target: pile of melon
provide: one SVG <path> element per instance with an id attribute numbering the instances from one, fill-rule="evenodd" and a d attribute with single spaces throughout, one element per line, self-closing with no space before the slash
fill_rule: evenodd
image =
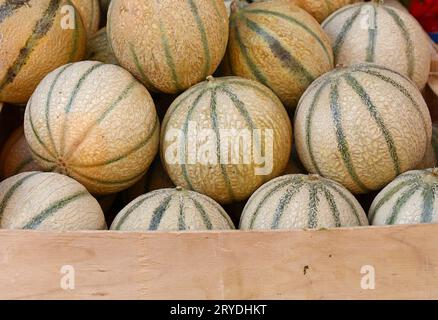
<path id="1" fill-rule="evenodd" d="M 436 49 L 417 21 L 396 1 L 314 0 L 210 0 L 92 0 L 0 0 L 0 228 L 58 231 L 85 230 L 103 230 L 145 232 L 155 231 L 309 229 L 378 225 L 433 223 L 438 220 L 438 128 L 433 127 L 432 115 L 438 107 L 436 97 L 425 99 L 423 92 L 434 92 L 433 78 L 436 73 Z"/>

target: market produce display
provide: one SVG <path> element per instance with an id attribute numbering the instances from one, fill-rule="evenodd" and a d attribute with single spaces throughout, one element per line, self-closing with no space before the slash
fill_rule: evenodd
<path id="1" fill-rule="evenodd" d="M 63 66 L 51 73 L 41 82 L 27 105 L 24 124 L 26 137 L 35 160 L 45 170 L 54 171 L 69 175 L 85 185 L 90 192 L 98 194 L 107 194 L 117 192 L 134 184 L 146 173 L 158 150 L 160 124 L 156 114 L 154 103 L 149 93 L 130 73 L 118 66 L 96 62 L 86 61 Z"/>
<path id="2" fill-rule="evenodd" d="M 0 228 L 62 231 L 73 230 L 101 230 L 145 232 L 152 231 L 231 230 L 240 221 L 241 230 L 311 229 L 436 222 L 434 205 L 437 176 L 438 144 L 436 92 L 437 50 L 433 42 L 435 5 L 430 1 L 298 0 L 21 0 L 0 0 Z"/>
<path id="3" fill-rule="evenodd" d="M 234 229 L 234 225 L 228 215 L 220 205 L 210 198 L 204 195 L 178 187 L 175 189 L 160 189 L 146 194 L 134 200 L 118 214 L 111 226 L 111 230 L 134 231 L 151 231 L 158 230 L 165 231 L 198 230 L 221 230 Z"/>
<path id="4" fill-rule="evenodd" d="M 236 77 L 210 78 L 191 88 L 177 98 L 170 107 L 163 121 L 161 137 L 161 156 L 165 167 L 172 181 L 176 185 L 205 194 L 223 204 L 245 200 L 263 183 L 281 174 L 285 169 L 290 155 L 292 143 L 292 130 L 290 121 L 286 111 L 278 98 L 266 87 L 254 81 Z M 238 149 L 236 159 L 222 152 L 225 145 L 232 151 L 236 144 L 235 138 L 243 137 L 245 146 Z M 257 163 L 257 154 L 274 157 L 264 159 L 263 163 Z M 194 131 L 208 130 L 203 137 Z M 206 144 L 205 139 L 211 143 Z"/>
<path id="5" fill-rule="evenodd" d="M 310 229 L 369 225 L 365 212 L 352 194 L 341 185 L 335 182 L 316 175 L 309 175 L 293 174 L 279 177 L 267 183 L 257 190 L 249 200 L 243 211 L 240 225 L 240 229 L 288 229 L 303 228 Z"/>
<path id="6" fill-rule="evenodd" d="M 302 9 L 286 1 L 272 1 L 239 6 L 237 1 L 231 5 L 232 13 L 230 19 L 230 38 L 227 51 L 226 65 L 230 74 L 256 80 L 272 89 L 280 98 L 290 112 L 294 109 L 301 95 L 312 82 L 321 75 L 333 69 L 333 56 L 329 39 L 319 24 L 312 16 Z"/>
<path id="7" fill-rule="evenodd" d="M 422 90 L 425 86 L 429 77 L 431 56 L 429 49 L 429 40 L 418 22 L 407 13 L 392 6 L 386 6 L 378 2 L 353 4 L 334 13 L 323 22 L 322 26 L 327 33 L 331 40 L 336 64 L 347 66 L 363 62 L 372 62 L 399 72 L 409 77 Z"/>
<path id="8" fill-rule="evenodd" d="M 23 172 L 36 171 L 41 171 L 40 167 L 33 159 L 32 155 L 25 138 L 23 125 L 13 132 L 5 143 L 1 152 L 0 157 L 0 177 L 4 178 L 8 178 L 15 175 Z"/>
<path id="9" fill-rule="evenodd" d="M 203 0 L 175 0 L 147 1 L 117 0 L 112 2 L 109 10 L 107 28 L 109 43 L 120 65 L 132 72 L 150 91 L 168 93 L 178 93 L 203 80 L 214 72 L 221 61 L 227 46 L 228 34 L 228 18 L 224 2 L 220 0 L 207 1 Z"/>
<path id="10" fill-rule="evenodd" d="M 370 221 L 374 225 L 411 224 L 438 222 L 438 208 L 436 202 L 438 195 L 438 169 L 429 169 L 420 171 L 409 171 L 399 176 L 382 190 L 375 199 L 370 209 L 369 216 Z"/>
<path id="11" fill-rule="evenodd" d="M 296 113 L 294 128 L 297 148 L 301 160 L 308 171 L 337 181 L 355 193 L 366 193 L 372 190 L 379 190 L 403 172 L 414 169 L 422 160 L 431 141 L 432 130 L 431 119 L 426 103 L 415 85 L 408 79 L 397 72 L 378 65 L 364 63 L 345 68 L 338 68 L 315 81 L 302 97 Z"/>
<path id="12" fill-rule="evenodd" d="M 25 104 L 41 80 L 50 72 L 58 67 L 70 62 L 78 61 L 84 58 L 86 45 L 86 33 L 80 15 L 75 15 L 75 21 L 71 22 L 73 27 L 62 22 L 63 16 L 61 8 L 70 4 L 70 0 L 45 0 L 13 1 L 0 0 L 0 33 L 1 37 L 0 54 L 0 101 L 17 104 Z"/>
<path id="13" fill-rule="evenodd" d="M 55 173 L 25 172 L 7 179 L 0 184 L 0 227 L 4 229 L 24 229 L 60 231 L 87 230 L 102 230 L 107 228 L 102 210 L 98 203 L 80 183 L 66 176 Z"/>

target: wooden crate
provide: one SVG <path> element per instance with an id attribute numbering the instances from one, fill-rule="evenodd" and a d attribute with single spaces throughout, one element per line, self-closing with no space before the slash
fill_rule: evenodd
<path id="1" fill-rule="evenodd" d="M 242 232 L 150 233 L 88 232 L 66 233 L 52 233 L 20 231 L 0 231 L 0 298 L 7 299 L 223 299 L 387 299 L 438 299 L 438 225 L 413 225 L 408 226 L 348 228 L 316 231 Z M 64 269 L 74 271 L 75 289 L 62 289 L 61 283 L 66 275 L 61 273 Z M 370 280 L 374 271 L 375 289 L 363 285 L 364 281 Z"/>

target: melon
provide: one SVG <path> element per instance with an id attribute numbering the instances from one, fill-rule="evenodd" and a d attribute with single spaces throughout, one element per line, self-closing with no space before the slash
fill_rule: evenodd
<path id="1" fill-rule="evenodd" d="M 32 96 L 26 108 L 24 125 L 26 138 L 34 158 L 44 170 L 66 174 L 79 181 L 93 194 L 106 194 L 115 193 L 134 185 L 146 172 L 158 151 L 159 135 L 159 123 L 152 98 L 146 88 L 127 71 L 116 65 L 85 61 L 63 66 L 51 73 L 41 82 Z"/>
<path id="2" fill-rule="evenodd" d="M 155 190 L 162 189 L 171 188 L 175 187 L 175 186 L 167 174 L 161 162 L 160 157 L 157 157 L 152 164 L 149 169 L 147 173 L 135 184 L 131 187 L 124 191 L 123 190 L 122 199 L 127 203 L 144 194 Z"/>
<path id="3" fill-rule="evenodd" d="M 288 115 L 280 100 L 266 87 L 254 81 L 238 77 L 229 77 L 217 78 L 209 77 L 208 80 L 193 87 L 178 97 L 169 108 L 163 121 L 160 147 L 163 164 L 169 176 L 176 186 L 179 186 L 205 194 L 222 204 L 245 200 L 261 185 L 271 179 L 282 174 L 286 167 L 290 155 L 292 143 L 292 129 Z"/>
<path id="4" fill-rule="evenodd" d="M 368 225 L 366 214 L 358 202 L 350 192 L 341 185 L 333 181 L 314 175 L 293 174 L 279 177 L 267 183 L 258 189 L 250 198 L 243 211 L 239 228 L 245 230 L 254 229 L 313 229 L 358 226 Z"/>
<path id="5" fill-rule="evenodd" d="M 315 173 L 340 183 L 355 193 L 367 193 L 373 190 L 379 190 L 400 174 L 416 167 L 423 158 L 431 141 L 432 128 L 430 115 L 423 97 L 413 82 L 395 71 L 373 64 L 365 63 L 349 67 L 339 68 L 323 76 L 313 83 L 302 97 L 297 110 L 295 120 L 295 137 L 298 154 L 306 169 L 311 173 Z"/>
<path id="6" fill-rule="evenodd" d="M 302 9 L 290 3 L 282 1 L 270 1 L 272 2 L 255 3 L 240 7 L 234 2 L 230 22 L 230 38 L 227 51 L 226 62 L 230 71 L 234 75 L 256 80 L 273 90 L 290 112 L 295 108 L 301 95 L 312 82 L 321 75 L 329 71 L 334 67 L 333 60 L 333 55 L 329 39 L 319 24 L 312 16 Z"/>
<path id="7" fill-rule="evenodd" d="M 437 169 L 427 169 L 425 170 L 416 170 L 407 172 L 399 176 L 382 190 L 377 196 L 373 202 L 369 212 L 370 222 L 374 225 L 411 224 L 428 223 L 434 223 L 438 222 L 438 204 L 436 200 L 438 197 L 438 174 Z"/>
<path id="8" fill-rule="evenodd" d="M 119 65 L 110 47 L 109 46 L 107 37 L 106 28 L 102 28 L 92 36 L 88 39 L 87 48 L 87 60 L 103 62 L 109 64 L 114 64 Z"/>
<path id="9" fill-rule="evenodd" d="M 70 62 L 81 60 L 85 56 L 86 38 L 86 33 L 80 16 L 76 14 L 73 29 L 63 27 L 64 15 L 61 8 L 70 4 L 70 0 L 42 0 L 14 1 L 0 0 L 0 33 L 1 37 L 0 56 L 0 101 L 16 104 L 25 104 L 40 81 L 49 73 L 58 67 Z"/>
<path id="10" fill-rule="evenodd" d="M 54 231 L 97 230 L 103 230 L 107 228 L 103 213 L 97 201 L 88 192 L 85 187 L 73 179 L 56 173 L 26 172 L 9 178 L 0 184 L 0 229 L 20 229 Z"/>
<path id="11" fill-rule="evenodd" d="M 77 9 L 82 19 L 88 37 L 92 36 L 99 30 L 100 22 L 100 7 L 99 0 L 70 0 Z"/>
<path id="12" fill-rule="evenodd" d="M 0 156 L 0 176 L 3 178 L 8 178 L 15 175 L 23 172 L 36 171 L 40 171 L 41 169 L 33 159 L 24 135 L 24 130 L 23 125 L 14 131 L 9 137 L 2 149 Z"/>
<path id="13" fill-rule="evenodd" d="M 348 66 L 364 62 L 376 63 L 399 72 L 409 77 L 422 90 L 425 86 L 429 76 L 431 56 L 429 49 L 429 40 L 419 23 L 408 13 L 393 7 L 374 2 L 372 3 L 362 3 L 351 5 L 337 11 L 324 21 L 322 25 L 329 36 L 332 44 L 336 64 Z"/>
<path id="14" fill-rule="evenodd" d="M 107 29 L 109 41 L 117 59 L 121 65 L 132 73 L 150 90 L 165 93 L 178 93 L 203 80 L 215 71 L 224 56 L 228 38 L 228 18 L 223 0 L 173 0 L 147 1 L 113 0 L 109 8 Z"/>
<path id="15" fill-rule="evenodd" d="M 179 188 L 173 189 L 163 189 L 157 190 L 139 197 L 126 206 L 117 216 L 111 226 L 111 230 L 132 231 L 168 231 L 199 230 L 225 230 L 234 229 L 234 226 L 229 216 L 218 203 L 206 196 L 192 191 Z"/>

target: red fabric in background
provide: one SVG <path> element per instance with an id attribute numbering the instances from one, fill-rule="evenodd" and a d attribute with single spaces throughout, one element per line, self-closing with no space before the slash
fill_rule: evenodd
<path id="1" fill-rule="evenodd" d="M 438 32 L 438 0 L 411 0 L 409 3 L 409 10 L 413 16 L 417 18 L 417 19 L 426 31 L 430 33 Z"/>

